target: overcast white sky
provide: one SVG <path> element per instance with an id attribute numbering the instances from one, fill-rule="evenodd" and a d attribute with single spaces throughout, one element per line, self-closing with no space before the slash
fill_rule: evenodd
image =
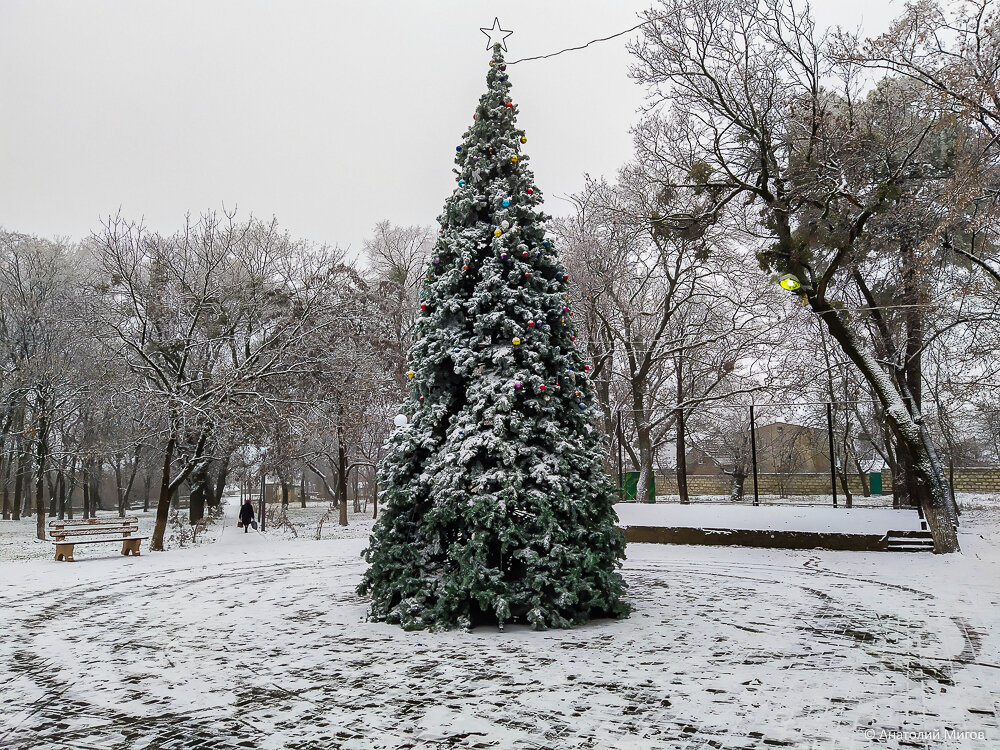
<path id="1" fill-rule="evenodd" d="M 485 86 L 487 38 L 478 31 L 496 16 L 515 34 L 507 39 L 510 59 L 549 52 L 629 28 L 651 0 L 507 0 L 372 0 L 366 3 L 331 0 L 0 0 L 0 227 L 45 236 L 82 237 L 98 227 L 101 217 L 118 210 L 162 232 L 177 229 L 185 212 L 228 206 L 278 220 L 296 236 L 357 249 L 376 221 L 386 217 L 399 224 L 433 224 L 451 188 L 454 151 Z M 553 59 L 520 64 L 509 69 L 533 168 L 551 214 L 566 210 L 559 198 L 581 188 L 583 172 L 612 175 L 632 151 L 629 130 L 644 92 L 626 77 L 629 60 L 623 37 Z M 823 24 L 839 23 L 877 34 L 901 8 L 901 0 L 816 0 L 817 15 Z"/>

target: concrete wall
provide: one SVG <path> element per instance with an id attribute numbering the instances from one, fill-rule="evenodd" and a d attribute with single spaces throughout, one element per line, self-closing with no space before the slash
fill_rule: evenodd
<path id="1" fill-rule="evenodd" d="M 829 495 L 831 491 L 831 482 L 829 473 L 802 473 L 790 474 L 758 473 L 758 483 L 759 493 L 765 495 Z M 968 492 L 1000 494 L 1000 468 L 955 468 L 955 492 Z M 688 487 L 690 495 L 727 495 L 730 490 L 731 479 L 727 476 L 713 475 L 688 475 Z M 655 482 L 657 495 L 677 494 L 676 475 L 656 475 Z M 882 495 L 892 495 L 892 478 L 890 472 L 882 472 Z M 853 473 L 847 480 L 852 493 L 862 495 L 861 479 Z M 745 495 L 753 497 L 753 477 L 748 476 L 744 485 Z M 838 479 L 838 495 L 842 492 Z"/>

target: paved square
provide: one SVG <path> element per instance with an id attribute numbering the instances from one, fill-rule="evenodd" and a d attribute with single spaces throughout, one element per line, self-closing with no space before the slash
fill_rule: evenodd
<path id="1" fill-rule="evenodd" d="M 5 563 L 0 602 L 7 637 L 0 641 L 0 675 L 6 707 L 0 722 L 0 746 L 21 748 L 483 748 L 999 747 L 998 547 L 996 511 L 966 518 L 962 555 L 814 552 L 630 544 L 625 572 L 635 613 L 627 621 L 598 623 L 578 630 L 537 633 L 518 628 L 451 633 L 412 633 L 364 621 L 365 602 L 353 593 L 362 568 L 363 539 L 268 542 L 231 534 L 218 544 L 134 558 L 107 557 L 63 565 L 41 560 Z M 894 732 L 982 731 L 986 739 L 939 741 Z"/>

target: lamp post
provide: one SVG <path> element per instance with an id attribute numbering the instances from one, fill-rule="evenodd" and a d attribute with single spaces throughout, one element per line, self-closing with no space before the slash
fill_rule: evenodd
<path id="1" fill-rule="evenodd" d="M 260 513 L 259 511 L 260 521 L 260 530 L 261 532 L 265 531 L 266 519 L 265 520 L 266 500 L 266 476 L 262 471 L 261 478 Z"/>

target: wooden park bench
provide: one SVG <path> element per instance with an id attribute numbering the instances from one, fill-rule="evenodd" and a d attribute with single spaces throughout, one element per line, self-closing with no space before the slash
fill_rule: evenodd
<path id="1" fill-rule="evenodd" d="M 49 522 L 49 532 L 56 546 L 55 561 L 74 561 L 73 553 L 76 545 L 122 541 L 122 555 L 140 555 L 140 541 L 149 537 L 134 536 L 138 531 L 138 519 L 134 517 L 119 518 L 114 516 L 79 520 L 53 520 Z"/>

